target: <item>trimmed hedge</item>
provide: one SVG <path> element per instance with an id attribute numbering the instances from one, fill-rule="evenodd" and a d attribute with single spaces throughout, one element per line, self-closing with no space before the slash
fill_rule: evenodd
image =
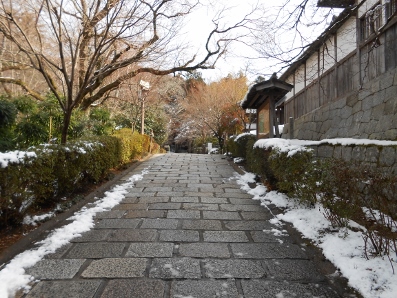
<path id="1" fill-rule="evenodd" d="M 64 146 L 52 144 L 32 147 L 28 151 L 33 153 L 25 156 L 19 161 L 9 162 L 7 166 L 0 164 L 0 226 L 17 225 L 21 224 L 23 219 L 29 208 L 39 209 L 45 207 L 51 207 L 61 202 L 62 198 L 90 184 L 102 181 L 108 177 L 111 169 L 141 158 L 149 153 L 150 148 L 152 153 L 160 153 L 160 146 L 154 143 L 150 144 L 150 137 L 142 136 L 129 130 L 120 132 L 112 136 L 104 136 L 89 140 L 70 143 Z"/>
<path id="2" fill-rule="evenodd" d="M 247 146 L 247 166 L 249 170 L 262 177 L 264 181 L 271 188 L 287 194 L 300 203 L 309 207 L 314 207 L 317 202 L 324 207 L 324 215 L 334 227 L 347 227 L 351 219 L 366 228 L 363 234 L 365 249 L 367 257 L 374 255 L 387 256 L 392 252 L 397 254 L 397 176 L 383 172 L 375 167 L 361 163 L 349 162 L 339 159 L 316 159 L 310 150 L 303 150 L 290 154 L 273 147 L 263 149 L 254 146 L 255 141 L 248 141 Z"/>

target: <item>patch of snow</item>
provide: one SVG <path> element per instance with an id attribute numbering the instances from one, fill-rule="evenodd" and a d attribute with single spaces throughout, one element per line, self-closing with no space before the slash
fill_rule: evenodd
<path id="1" fill-rule="evenodd" d="M 37 156 L 35 152 L 21 151 L 17 150 L 15 151 L 4 152 L 0 152 L 0 166 L 1 168 L 5 168 L 7 167 L 9 163 L 16 163 L 16 164 L 20 163 L 26 158 L 33 158 L 37 157 Z"/>

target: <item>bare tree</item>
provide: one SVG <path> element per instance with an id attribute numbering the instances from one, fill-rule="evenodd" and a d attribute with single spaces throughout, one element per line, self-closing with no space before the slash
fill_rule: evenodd
<path id="1" fill-rule="evenodd" d="M 256 22 L 256 29 L 251 31 L 253 39 L 251 46 L 256 50 L 259 55 L 260 59 L 265 59 L 270 67 L 277 67 L 281 70 L 289 66 L 301 56 L 301 55 L 319 35 L 320 36 L 324 29 L 332 23 L 334 16 L 339 14 L 343 10 L 339 9 L 317 7 L 318 0 L 283 0 L 276 6 L 270 7 L 268 6 L 262 7 L 264 17 Z M 274 73 L 274 70 L 268 74 Z"/>
<path id="2" fill-rule="evenodd" d="M 40 74 L 51 92 L 55 95 L 64 113 L 61 143 L 67 142 L 67 133 L 72 113 L 75 108 L 87 109 L 90 105 L 114 92 L 123 82 L 142 73 L 150 73 L 156 75 L 164 75 L 181 71 L 213 68 L 218 58 L 224 53 L 226 48 L 235 38 L 229 35 L 233 29 L 245 27 L 250 20 L 248 15 L 231 25 L 222 25 L 222 15 L 213 20 L 213 29 L 209 33 L 205 47 L 205 53 L 199 57 L 191 53 L 191 48 L 177 39 L 185 17 L 193 11 L 198 4 L 197 0 L 17 0 L 0 0 L 0 32 L 11 45 L 25 58 L 21 61 L 3 61 L 1 71 L 8 67 L 19 69 L 29 67 Z M 28 82 L 18 77 L 8 77 L 0 76 L 0 82 L 18 85 L 35 98 L 42 99 L 42 95 L 30 86 Z M 29 24 L 21 21 L 22 15 L 29 15 L 33 21 Z"/>

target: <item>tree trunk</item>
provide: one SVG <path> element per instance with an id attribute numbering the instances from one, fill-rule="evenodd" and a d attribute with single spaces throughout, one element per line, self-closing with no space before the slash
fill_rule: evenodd
<path id="1" fill-rule="evenodd" d="M 68 135 L 68 129 L 69 127 L 72 114 L 72 110 L 66 110 L 64 113 L 63 123 L 62 128 L 61 140 L 61 144 L 66 144 Z"/>

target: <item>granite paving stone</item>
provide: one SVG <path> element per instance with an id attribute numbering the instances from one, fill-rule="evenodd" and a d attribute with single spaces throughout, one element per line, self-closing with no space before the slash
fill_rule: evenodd
<path id="1" fill-rule="evenodd" d="M 261 278 L 266 277 L 266 270 L 261 261 L 251 260 L 228 259 L 226 260 L 205 260 L 204 262 L 205 276 L 209 278 Z"/>
<path id="2" fill-rule="evenodd" d="M 180 209 L 182 204 L 180 203 L 151 203 L 153 204 L 149 204 L 149 210 L 157 209 L 168 210 L 176 209 Z"/>
<path id="3" fill-rule="evenodd" d="M 101 212 L 96 214 L 95 219 L 113 218 L 122 218 L 126 212 L 125 210 L 109 210 L 111 211 L 107 211 Z"/>
<path id="4" fill-rule="evenodd" d="M 181 243 L 179 246 L 179 254 L 184 257 L 207 258 L 230 258 L 230 253 L 227 244 L 223 243 Z"/>
<path id="5" fill-rule="evenodd" d="M 273 215 L 269 212 L 268 212 L 263 208 L 262 207 L 262 212 L 242 212 L 240 213 L 244 220 L 263 220 L 263 221 L 272 219 L 273 217 Z"/>
<path id="6" fill-rule="evenodd" d="M 275 227 L 267 221 L 246 221 L 240 220 L 242 221 L 225 221 L 224 223 L 226 228 L 230 230 L 265 230 L 263 229 L 269 230 Z"/>
<path id="7" fill-rule="evenodd" d="M 79 258 L 98 258 L 117 257 L 121 256 L 125 246 L 123 243 L 76 243 L 67 254 L 65 257 L 74 259 Z"/>
<path id="8" fill-rule="evenodd" d="M 227 204 L 229 203 L 227 198 L 214 198 L 208 197 L 210 198 L 205 197 L 201 197 L 201 199 L 200 199 L 202 203 L 213 204 Z"/>
<path id="9" fill-rule="evenodd" d="M 247 242 L 249 241 L 244 231 L 205 231 L 203 234 L 204 241 L 207 242 Z"/>
<path id="10" fill-rule="evenodd" d="M 130 298 L 134 297 L 157 298 L 164 298 L 165 284 L 162 280 L 140 279 L 116 279 L 109 281 L 100 298 Z"/>
<path id="11" fill-rule="evenodd" d="M 188 219 L 200 219 L 201 216 L 200 211 L 194 210 L 169 210 L 167 214 L 167 218 L 171 218 Z"/>
<path id="12" fill-rule="evenodd" d="M 195 230 L 222 230 L 222 226 L 221 221 L 217 220 L 183 220 L 182 223 L 182 229 Z"/>
<path id="13" fill-rule="evenodd" d="M 71 280 L 69 281 L 61 280 L 59 281 L 41 281 L 36 285 L 33 288 L 28 294 L 25 298 L 51 298 L 58 297 L 89 298 L 94 296 L 98 289 L 101 283 L 101 280 Z"/>
<path id="14" fill-rule="evenodd" d="M 127 211 L 124 217 L 125 218 L 164 218 L 166 213 L 166 211 L 164 210 L 129 210 L 131 211 Z"/>
<path id="15" fill-rule="evenodd" d="M 84 270 L 81 276 L 87 278 L 116 278 L 139 277 L 143 277 L 145 272 L 147 263 L 147 259 L 143 258 L 104 258 L 106 259 L 93 260 L 91 264 Z"/>
<path id="16" fill-rule="evenodd" d="M 234 212 L 218 211 L 203 211 L 203 218 L 206 219 L 215 219 L 234 220 L 240 220 L 241 218 L 238 212 Z"/>
<path id="17" fill-rule="evenodd" d="M 182 209 L 193 210 L 219 210 L 218 205 L 216 204 L 197 203 L 184 203 L 182 207 Z"/>
<path id="18" fill-rule="evenodd" d="M 120 229 L 115 231 L 109 235 L 107 240 L 109 241 L 120 242 L 136 242 L 155 241 L 158 237 L 158 231 L 155 229 Z"/>
<path id="19" fill-rule="evenodd" d="M 93 230 L 92 230 L 82 233 L 81 236 L 75 238 L 70 241 L 72 242 L 91 242 L 104 241 L 113 230 L 107 229 L 95 229 Z"/>
<path id="20" fill-rule="evenodd" d="M 184 242 L 198 242 L 199 240 L 199 233 L 198 231 L 188 230 L 187 231 L 183 230 L 161 230 L 159 240 L 162 241 Z"/>
<path id="21" fill-rule="evenodd" d="M 340 297 L 337 293 L 326 286 L 317 284 L 302 284 L 294 282 L 284 281 L 281 282 L 265 280 L 257 280 L 242 280 L 241 282 L 244 295 L 244 298 L 272 298 L 276 297 L 291 298 L 299 297 L 306 298 L 320 297 L 333 298 L 338 298 Z"/>
<path id="22" fill-rule="evenodd" d="M 228 280 L 190 280 L 176 281 L 172 282 L 171 287 L 171 298 L 193 297 L 208 298 L 224 298 L 239 297 L 237 288 L 234 279 Z"/>
<path id="23" fill-rule="evenodd" d="M 197 203 L 199 202 L 199 198 L 197 197 L 189 197 L 185 196 L 183 197 L 171 197 L 171 202 L 184 203 Z"/>
<path id="24" fill-rule="evenodd" d="M 303 250 L 299 246 L 292 244 L 268 243 L 265 244 L 261 243 L 254 243 L 256 244 L 248 243 L 241 244 L 239 243 L 232 243 L 231 246 L 232 252 L 236 258 L 253 259 L 285 258 L 298 259 L 307 259 L 307 256 Z"/>
<path id="25" fill-rule="evenodd" d="M 148 208 L 148 204 L 141 203 L 131 204 L 126 203 L 122 203 L 114 207 L 112 210 L 147 210 Z"/>
<path id="26" fill-rule="evenodd" d="M 174 244 L 172 243 L 153 243 L 149 242 L 151 243 L 132 243 L 130 244 L 126 253 L 125 257 L 172 257 L 173 253 Z"/>
<path id="27" fill-rule="evenodd" d="M 260 206 L 254 205 L 243 205 L 225 204 L 221 204 L 220 206 L 220 210 L 225 211 L 237 211 L 256 212 L 261 212 L 264 208 Z"/>
<path id="28" fill-rule="evenodd" d="M 85 259 L 44 259 L 35 264 L 34 266 L 26 269 L 26 273 L 33 276 L 37 279 L 43 280 L 46 279 L 70 279 L 74 277 L 81 267 L 85 261 Z"/>
<path id="29" fill-rule="evenodd" d="M 142 197 L 138 199 L 140 203 L 165 203 L 169 201 L 170 200 L 169 197 L 156 197 L 152 196 L 154 197 Z"/>
<path id="30" fill-rule="evenodd" d="M 298 280 L 296 281 L 302 280 L 307 282 L 312 281 L 317 281 L 315 282 L 323 281 L 325 278 L 319 272 L 315 266 L 313 261 L 307 260 L 276 259 L 264 261 L 269 272 L 269 277 L 276 280 L 292 280 L 290 281 Z"/>
<path id="31" fill-rule="evenodd" d="M 137 227 L 141 220 L 137 219 L 102 219 L 98 221 L 97 221 L 95 225 L 96 230 L 97 229 L 133 229 Z"/>
<path id="32" fill-rule="evenodd" d="M 201 278 L 201 273 L 200 264 L 199 260 L 190 258 L 155 258 L 152 262 L 149 274 L 149 278 L 154 278 L 169 279 L 174 278 L 197 279 Z"/>
<path id="33" fill-rule="evenodd" d="M 178 220 L 176 219 L 154 219 L 148 218 L 141 221 L 143 221 L 141 227 L 143 229 L 176 229 L 178 225 Z"/>

